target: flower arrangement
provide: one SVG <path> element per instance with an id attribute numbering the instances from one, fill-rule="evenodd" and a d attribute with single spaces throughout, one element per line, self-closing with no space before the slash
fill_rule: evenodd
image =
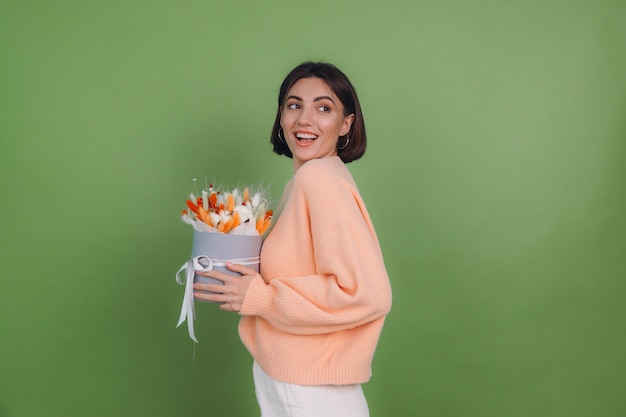
<path id="1" fill-rule="evenodd" d="M 208 190 L 202 190 L 198 197 L 192 193 L 186 203 L 187 208 L 182 210 L 181 216 L 183 221 L 191 225 L 196 231 L 205 232 L 217 232 L 227 234 L 263 235 L 271 224 L 273 211 L 267 208 L 267 202 L 263 197 L 261 191 L 251 192 L 246 186 L 241 193 L 237 188 L 228 192 L 217 191 L 213 188 L 213 184 L 209 184 Z"/>
<path id="2" fill-rule="evenodd" d="M 244 188 L 241 193 L 238 188 L 228 192 L 216 191 L 211 183 L 202 193 L 191 194 L 186 201 L 187 208 L 182 210 L 181 217 L 184 222 L 190 224 L 194 230 L 190 259 L 181 266 L 175 277 L 178 284 L 185 285 L 185 289 L 181 311 L 177 327 L 186 321 L 190 338 L 197 343 L 193 325 L 195 315 L 193 282 L 210 283 L 223 283 L 218 280 L 198 274 L 198 272 L 207 272 L 215 269 L 227 274 L 237 274 L 227 268 L 228 262 L 244 265 L 258 272 L 260 263 L 260 252 L 263 236 L 267 232 L 272 220 L 273 211 L 267 208 L 268 204 L 261 191 L 251 192 L 249 188 Z"/>

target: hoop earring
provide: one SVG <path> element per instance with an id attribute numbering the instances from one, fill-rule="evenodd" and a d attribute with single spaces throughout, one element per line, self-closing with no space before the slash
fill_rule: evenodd
<path id="1" fill-rule="evenodd" d="M 282 128 L 279 128 L 278 133 L 277 131 L 277 135 L 280 141 L 284 143 L 286 143 L 286 142 L 283 135 L 281 135 Z"/>
<path id="2" fill-rule="evenodd" d="M 345 147 L 347 147 L 349 143 L 349 139 L 348 134 L 345 135 L 346 141 L 346 143 L 342 146 L 344 147 L 337 147 L 337 150 L 343 150 L 347 148 Z"/>

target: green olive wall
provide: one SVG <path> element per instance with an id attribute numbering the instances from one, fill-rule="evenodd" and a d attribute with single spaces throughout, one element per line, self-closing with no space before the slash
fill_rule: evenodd
<path id="1" fill-rule="evenodd" d="M 279 83 L 293 66 L 306 59 L 333 61 L 349 75 L 361 96 L 370 144 L 365 158 L 350 165 L 378 231 L 394 293 L 394 302 L 373 365 L 373 379 L 365 385 L 372 416 L 511 417 L 520 416 L 581 417 L 626 415 L 625 309 L 626 243 L 626 3 L 620 0 L 440 1 L 141 1 L 7 1 L 0 8 L 0 417 L 101 416 L 257 416 L 249 357 L 236 335 L 237 316 L 219 311 L 214 305 L 199 305 L 196 327 L 200 343 L 194 350 L 184 328 L 175 328 L 183 293 L 173 275 L 190 254 L 191 231 L 178 217 L 195 177 L 230 184 L 264 182 L 277 200 L 292 171 L 290 160 L 273 155 L 268 141 Z"/>

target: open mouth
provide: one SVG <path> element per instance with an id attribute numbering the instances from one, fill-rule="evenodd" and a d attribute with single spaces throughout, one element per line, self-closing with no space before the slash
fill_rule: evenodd
<path id="1" fill-rule="evenodd" d="M 297 132 L 295 136 L 299 142 L 311 142 L 318 138 L 318 136 L 310 133 L 307 133 Z"/>

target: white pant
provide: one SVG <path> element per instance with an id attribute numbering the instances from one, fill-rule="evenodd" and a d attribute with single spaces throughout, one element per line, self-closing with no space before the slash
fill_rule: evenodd
<path id="1" fill-rule="evenodd" d="M 296 385 L 275 380 L 268 376 L 255 361 L 253 365 L 253 372 L 257 399 L 261 412 L 261 417 L 369 417 L 369 409 L 360 384 L 346 385 Z"/>

